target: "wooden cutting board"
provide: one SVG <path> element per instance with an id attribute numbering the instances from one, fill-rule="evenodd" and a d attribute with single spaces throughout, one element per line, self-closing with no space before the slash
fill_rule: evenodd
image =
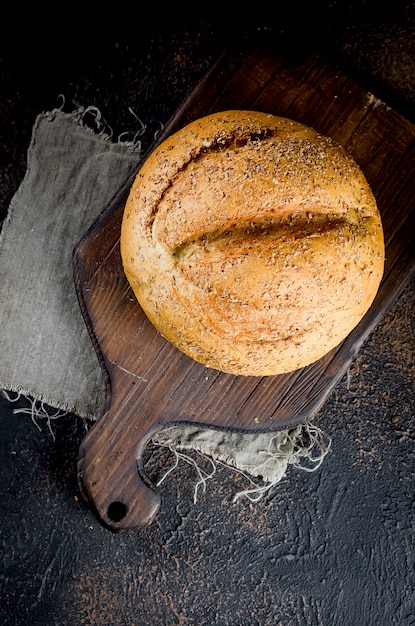
<path id="1" fill-rule="evenodd" d="M 342 378 L 361 345 L 397 297 L 415 268 L 414 223 L 415 126 L 318 56 L 297 57 L 272 49 L 257 48 L 224 53 L 166 126 L 157 143 L 187 123 L 208 113 L 230 109 L 252 109 L 288 117 L 306 124 L 338 141 L 352 154 L 363 170 L 376 196 L 383 221 L 386 243 L 386 265 L 384 278 L 375 301 L 364 319 L 339 347 L 313 365 L 288 375 L 261 378 L 232 376 L 204 367 L 185 356 L 160 336 L 141 310 L 125 278 L 120 261 L 119 236 L 124 206 L 134 175 L 128 179 L 74 250 L 74 277 L 81 308 L 106 377 L 107 395 L 104 413 L 80 445 L 78 475 L 80 489 L 103 524 L 114 531 L 149 524 L 160 506 L 160 496 L 143 471 L 142 453 L 151 436 L 165 426 L 183 422 L 230 430 L 273 431 L 304 423 L 314 416 L 338 381 Z"/>

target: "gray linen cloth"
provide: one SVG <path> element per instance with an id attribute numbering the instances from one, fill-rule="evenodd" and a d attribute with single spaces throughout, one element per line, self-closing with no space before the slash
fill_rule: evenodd
<path id="1" fill-rule="evenodd" d="M 40 114 L 35 121 L 28 153 L 26 174 L 10 205 L 0 238 L 0 321 L 2 329 L 0 336 L 0 389 L 11 399 L 9 392 L 15 392 L 38 401 L 46 413 L 44 405 L 96 421 L 101 414 L 104 401 L 104 379 L 98 360 L 80 311 L 73 280 L 72 257 L 74 247 L 127 177 L 139 163 L 141 158 L 139 143 L 113 142 L 104 125 L 99 111 L 95 110 L 97 133 L 83 123 L 85 113 L 95 109 L 90 107 L 67 114 L 58 109 Z M 279 481 L 285 474 L 288 464 L 302 467 L 302 459 L 307 460 L 303 469 L 317 468 L 328 450 L 327 439 L 319 429 L 309 424 L 292 430 L 267 435 L 226 433 L 192 427 L 171 427 L 155 436 L 154 443 L 168 447 L 177 454 L 178 450 L 193 450 L 208 455 L 214 467 L 216 461 L 229 465 L 253 477 L 260 477 L 271 484 Z M 198 468 L 201 483 L 211 475 Z M 253 499 L 265 488 L 253 486 Z M 181 452 L 180 458 L 189 462 L 190 457 Z"/>

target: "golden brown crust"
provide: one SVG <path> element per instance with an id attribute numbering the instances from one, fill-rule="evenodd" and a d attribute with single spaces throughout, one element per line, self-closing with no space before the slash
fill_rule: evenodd
<path id="1" fill-rule="evenodd" d="M 164 337 L 189 356 L 205 365 L 234 374 L 258 376 L 286 373 L 316 361 L 341 342 L 358 323 L 370 306 L 377 292 L 383 272 L 384 250 L 382 225 L 374 197 L 362 172 L 350 155 L 330 139 L 295 121 L 253 111 L 225 111 L 196 120 L 164 141 L 146 160 L 136 178 L 126 204 L 121 231 L 121 252 L 125 273 L 142 308 Z"/>

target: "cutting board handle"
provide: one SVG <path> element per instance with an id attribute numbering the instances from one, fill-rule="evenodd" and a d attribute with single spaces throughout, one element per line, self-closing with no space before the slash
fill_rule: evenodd
<path id="1" fill-rule="evenodd" d="M 128 411 L 110 407 L 87 434 L 81 444 L 78 459 L 78 482 L 81 492 L 102 523 L 112 531 L 117 531 L 150 525 L 159 508 L 161 499 L 157 490 L 145 474 L 142 465 L 142 454 L 154 431 L 153 417 L 140 414 L 129 414 Z"/>

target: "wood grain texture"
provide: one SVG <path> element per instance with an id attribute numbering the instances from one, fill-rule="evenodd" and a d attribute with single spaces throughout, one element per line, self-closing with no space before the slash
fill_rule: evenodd
<path id="1" fill-rule="evenodd" d="M 264 378 L 237 377 L 210 370 L 183 355 L 161 337 L 148 321 L 138 305 L 123 273 L 119 254 L 119 234 L 124 204 L 133 178 L 130 178 L 78 245 L 74 253 L 74 275 L 81 307 L 107 379 L 107 399 L 103 415 L 81 443 L 78 468 L 79 483 L 84 495 L 104 525 L 114 530 L 150 524 L 160 505 L 159 495 L 144 473 L 141 460 L 146 443 L 157 430 L 173 423 L 186 422 L 226 429 L 269 431 L 286 428 L 309 420 L 321 407 L 336 384 L 344 374 L 364 341 L 394 301 L 413 271 L 415 262 L 412 241 L 415 220 L 412 200 L 415 127 L 316 55 L 294 58 L 270 49 L 261 49 L 225 53 L 166 126 L 158 142 L 191 120 L 211 112 L 235 108 L 255 109 L 298 120 L 335 139 L 349 151 L 361 167 L 377 199 L 385 230 L 386 256 L 385 275 L 374 303 L 362 321 L 340 346 L 313 365 L 288 375 Z"/>

